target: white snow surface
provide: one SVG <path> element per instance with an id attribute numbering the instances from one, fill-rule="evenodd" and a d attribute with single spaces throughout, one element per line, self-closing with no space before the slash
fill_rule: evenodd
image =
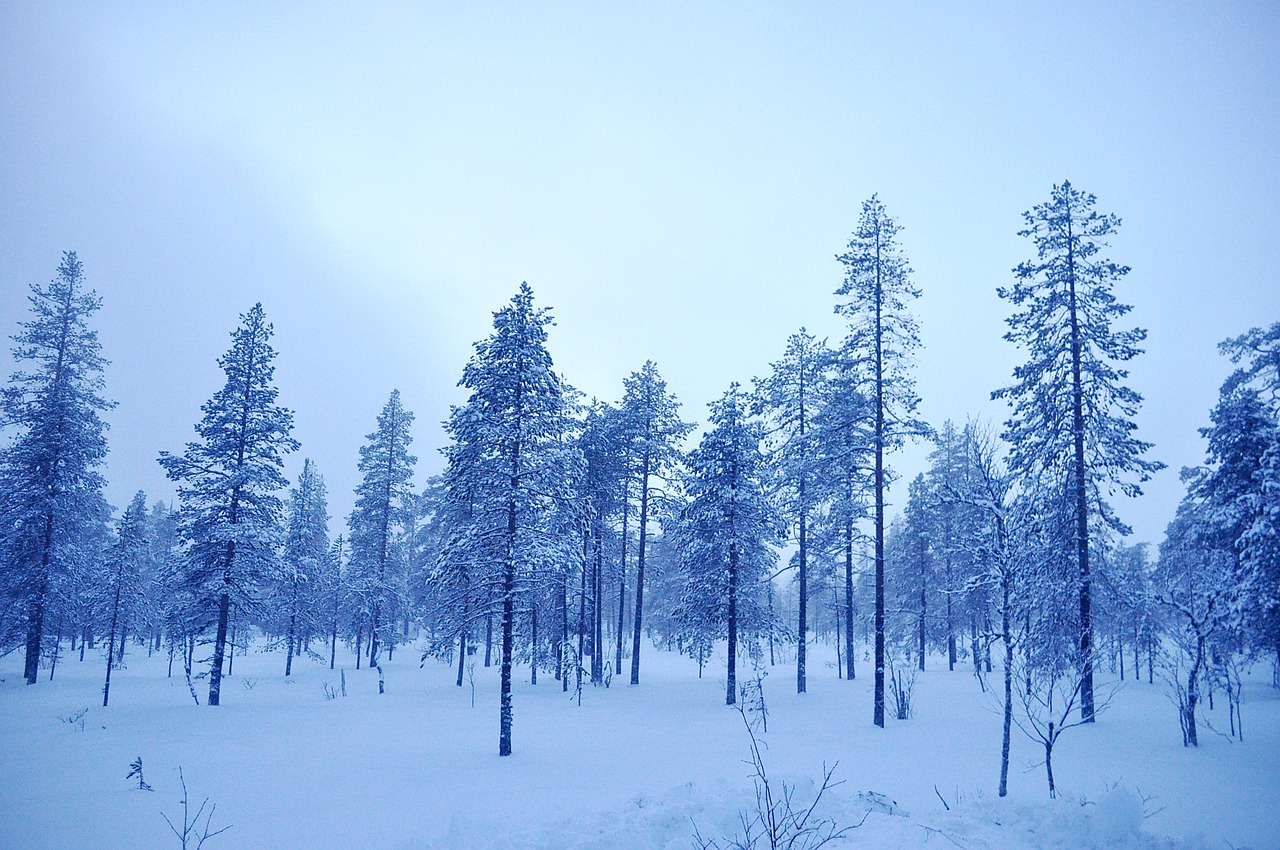
<path id="1" fill-rule="evenodd" d="M 548 672 L 531 686 L 527 668 L 517 668 L 513 757 L 497 757 L 498 668 L 475 664 L 475 708 L 469 684 L 454 686 L 456 668 L 431 660 L 420 670 L 418 649 L 404 646 L 384 665 L 388 693 L 378 696 L 376 671 L 356 670 L 350 653 L 339 649 L 349 695 L 327 700 L 323 684 L 339 687 L 339 673 L 316 659 L 300 658 L 286 681 L 283 653 L 254 651 L 236 657 L 219 708 L 193 705 L 179 666 L 166 678 L 167 656 L 130 644 L 125 668 L 113 673 L 110 708 L 101 708 L 102 651 L 61 659 L 53 682 L 25 685 L 18 652 L 0 661 L 0 847 L 16 850 L 178 847 L 160 813 L 180 819 L 178 767 L 182 766 L 194 807 L 206 798 L 217 805 L 212 827 L 233 826 L 205 843 L 205 850 L 531 848 L 692 848 L 694 830 L 727 846 L 740 829 L 739 814 L 754 804 L 747 735 L 739 713 L 723 705 L 723 656 L 715 658 L 699 680 L 695 662 L 651 647 L 643 657 L 641 685 L 585 688 L 580 708 Z M 810 801 L 825 764 L 839 763 L 819 813 L 844 824 L 864 822 L 830 847 L 1001 850 L 1008 848 L 1280 848 L 1280 696 L 1261 667 L 1245 682 L 1243 743 L 1202 729 L 1200 749 L 1182 748 L 1176 714 L 1161 682 L 1125 681 L 1095 725 L 1065 731 L 1053 755 L 1060 799 L 1048 800 L 1041 752 L 1015 729 L 1008 798 L 997 798 L 1001 715 L 966 667 L 950 672 L 938 657 L 918 679 L 915 717 L 878 729 L 871 724 L 870 666 L 862 661 L 856 682 L 839 681 L 824 645 L 812 650 L 808 694 L 796 695 L 794 663 L 773 666 L 764 684 L 770 719 L 764 758 L 772 780 L 796 785 L 797 800 Z M 139 755 L 153 792 L 139 790 L 125 774 Z M 1222 701 L 1206 716 L 1215 727 L 1226 727 L 1226 708 Z M 83 727 L 65 719 L 87 706 Z M 1118 686 L 1104 671 L 1101 688 Z"/>

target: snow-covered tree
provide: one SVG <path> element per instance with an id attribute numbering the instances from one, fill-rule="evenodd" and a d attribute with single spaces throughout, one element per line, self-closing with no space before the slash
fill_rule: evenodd
<path id="1" fill-rule="evenodd" d="M 463 471 L 468 489 L 474 494 L 473 539 L 489 557 L 476 567 L 484 572 L 475 579 L 493 587 L 492 603 L 501 611 L 500 720 L 499 755 L 512 754 L 512 670 L 517 610 L 528 594 L 538 568 L 559 554 L 559 541 L 550 539 L 546 523 L 558 500 L 567 500 L 571 494 L 565 490 L 566 470 L 578 462 L 563 439 L 570 426 L 564 388 L 546 348 L 547 326 L 553 321 L 547 309 L 535 307 L 531 288 L 524 282 L 508 306 L 494 313 L 494 333 L 478 343 L 459 384 L 471 392 L 466 404 L 453 409 L 445 427 L 455 446 L 466 452 Z"/>
<path id="2" fill-rule="evenodd" d="M 103 575 L 104 581 L 98 592 L 104 597 L 104 609 L 109 619 L 106 672 L 103 691 L 103 707 L 108 705 L 112 672 L 117 662 L 117 649 L 122 654 L 130 619 L 137 613 L 143 598 L 142 575 L 149 571 L 147 562 L 155 555 L 150 533 L 145 492 L 139 491 L 129 505 L 120 521 L 117 536 L 108 553 Z"/>
<path id="3" fill-rule="evenodd" d="M 74 252 L 65 252 L 55 278 L 47 285 L 32 284 L 30 293 L 31 317 L 20 324 L 12 354 L 19 365 L 0 397 L 0 417 L 13 436 L 0 452 L 0 598 L 4 617 L 0 622 L 0 653 L 8 651 L 25 641 L 24 675 L 28 684 L 36 683 L 51 591 L 107 512 L 101 493 L 104 483 L 99 468 L 107 453 L 106 426 L 99 414 L 115 405 L 102 397 L 104 360 L 96 333 L 88 323 L 102 302 L 94 291 L 86 287 L 82 265 Z"/>
<path id="4" fill-rule="evenodd" d="M 724 636 L 728 639 L 726 704 L 735 704 L 737 691 L 736 664 L 739 636 L 759 635 L 769 626 L 764 587 L 776 562 L 781 520 L 766 494 L 767 465 L 760 447 L 762 428 L 747 419 L 747 401 L 736 382 L 720 399 L 710 404 L 710 429 L 688 458 L 684 487 L 688 500 L 680 511 L 674 535 L 685 586 L 677 615 L 694 651 L 704 652 L 709 640 Z"/>
<path id="5" fill-rule="evenodd" d="M 1090 559 L 1091 517 L 1118 531 L 1126 530 L 1106 505 L 1106 497 L 1116 489 L 1131 497 L 1141 493 L 1139 484 L 1163 465 L 1142 458 L 1150 446 L 1133 435 L 1141 396 L 1123 383 L 1129 376 L 1124 364 L 1141 353 L 1144 329 L 1117 330 L 1112 325 L 1132 309 L 1116 300 L 1111 290 L 1130 270 L 1100 255 L 1121 222 L 1116 216 L 1095 211 L 1095 196 L 1081 192 L 1066 182 L 1053 187 L 1049 201 L 1023 213 L 1026 227 L 1020 234 L 1034 241 L 1038 256 L 1015 267 L 1016 284 L 996 291 L 1015 308 L 1005 338 L 1025 351 L 1029 360 L 1014 370 L 1014 385 L 994 391 L 993 398 L 1006 399 L 1013 408 L 1003 436 L 1011 445 L 1010 465 L 1017 477 L 1041 481 L 1050 489 L 1063 488 L 1072 498 L 1063 506 L 1071 512 L 1071 553 L 1079 615 L 1074 627 L 1082 676 L 1079 703 L 1084 722 L 1092 722 L 1094 710 L 1093 679 L 1092 569 Z"/>
<path id="6" fill-rule="evenodd" d="M 233 347 L 217 361 L 226 376 L 226 385 L 202 406 L 204 416 L 196 426 L 198 440 L 188 443 L 181 456 L 162 451 L 159 459 L 169 478 L 178 483 L 181 537 L 186 546 L 187 581 L 201 614 L 216 616 L 216 635 L 209 673 L 209 705 L 218 706 L 231 609 L 257 610 L 258 594 L 271 570 L 280 538 L 281 500 L 276 494 L 288 484 L 282 473 L 283 455 L 299 447 L 291 436 L 292 412 L 276 404 L 278 391 L 273 382 L 275 352 L 269 341 L 274 331 L 259 303 L 241 317 L 241 325 L 232 332 Z"/>
<path id="7" fill-rule="evenodd" d="M 766 445 L 773 470 L 772 489 L 790 526 L 796 529 L 798 594 L 797 693 L 806 692 L 806 655 L 809 626 L 808 608 L 809 590 L 809 534 L 811 517 L 817 505 L 824 501 L 823 458 L 814 424 L 824 392 L 830 356 L 825 343 L 802 329 L 789 338 L 783 358 L 772 364 L 770 375 L 755 381 L 754 412 L 766 418 Z"/>
<path id="8" fill-rule="evenodd" d="M 369 627 L 369 665 L 378 666 L 380 646 L 394 640 L 394 621 L 403 581 L 406 556 L 399 531 L 408 519 L 408 500 L 412 492 L 412 474 L 417 458 L 409 453 L 408 447 L 412 440 L 409 429 L 415 417 L 401 405 L 399 390 L 394 390 L 377 419 L 377 429 L 366 437 L 367 444 L 360 448 L 359 469 L 364 478 L 356 491 L 355 505 L 349 521 L 352 572 L 364 595 Z"/>
<path id="9" fill-rule="evenodd" d="M 855 606 L 855 543 L 862 540 L 857 524 L 867 517 L 867 496 L 872 484 L 874 445 L 874 407 L 867 395 L 866 365 L 859 360 L 857 352 L 846 347 L 833 353 L 829 373 L 820 388 L 822 393 L 813 423 L 827 503 L 815 523 L 815 548 L 838 570 L 843 567 L 843 619 L 845 634 L 845 678 L 852 681 L 856 674 L 853 649 L 857 618 Z"/>
<path id="10" fill-rule="evenodd" d="M 906 437 L 928 430 L 913 417 L 918 404 L 911 372 L 914 352 L 919 345 L 918 326 L 908 309 L 908 302 L 921 294 L 912 282 L 910 265 L 896 238 L 900 228 L 875 195 L 864 203 L 858 226 L 850 238 L 847 251 L 837 257 L 845 268 L 845 280 L 835 293 L 850 300 L 837 304 L 836 311 L 848 318 L 850 326 L 843 356 L 859 362 L 859 372 L 866 375 L 872 415 L 871 434 L 874 454 L 875 602 L 875 669 L 873 722 L 884 727 L 885 608 L 884 565 L 885 528 L 885 493 L 891 477 L 885 466 L 884 455 L 900 445 Z"/>
<path id="11" fill-rule="evenodd" d="M 631 685 L 639 684 L 643 605 L 648 532 L 652 501 L 663 494 L 662 486 L 676 470 L 679 460 L 680 444 L 693 426 L 678 419 L 679 401 L 668 390 L 653 361 L 646 361 L 643 367 L 624 380 L 624 397 L 619 407 L 621 436 L 630 465 L 634 491 L 639 500 L 635 611 L 632 627 Z"/>
<path id="12" fill-rule="evenodd" d="M 300 654 L 305 641 L 311 638 L 321 625 L 324 612 L 323 602 L 318 593 L 329 553 L 327 498 L 324 481 L 310 458 L 306 458 L 296 486 L 291 491 L 288 505 L 285 541 L 274 584 L 277 603 L 275 607 L 276 627 L 283 630 L 287 642 L 285 676 L 291 676 L 294 655 Z"/>

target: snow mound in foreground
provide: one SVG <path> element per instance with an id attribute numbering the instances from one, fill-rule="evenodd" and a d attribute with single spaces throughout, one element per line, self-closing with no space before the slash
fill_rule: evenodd
<path id="1" fill-rule="evenodd" d="M 1114 788 L 1096 801 L 1061 800 L 1030 803 L 984 800 L 953 806 L 951 811 L 915 818 L 887 798 L 874 792 L 856 793 L 839 786 L 826 792 L 814 816 L 828 818 L 841 826 L 862 824 L 828 846 L 907 850 L 960 847 L 969 850 L 1200 850 L 1202 846 L 1149 835 L 1142 830 L 1143 804 L 1138 795 L 1123 787 Z M 712 786 L 688 783 L 654 796 L 642 795 L 617 808 L 528 827 L 495 827 L 493 821 L 459 816 L 438 843 L 410 844 L 404 850 L 680 850 L 695 848 L 694 829 L 706 840 L 715 839 L 721 848 L 731 848 L 742 833 L 741 814 L 755 809 L 752 790 L 723 783 Z M 813 782 L 797 781 L 795 800 L 806 805 L 817 791 Z M 767 841 L 752 846 L 767 847 Z"/>

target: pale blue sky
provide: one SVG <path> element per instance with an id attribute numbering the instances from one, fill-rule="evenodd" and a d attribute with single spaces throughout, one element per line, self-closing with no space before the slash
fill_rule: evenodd
<path id="1" fill-rule="evenodd" d="M 919 388 L 928 420 L 1005 415 L 988 397 L 1021 357 L 1002 337 L 1007 309 L 994 292 L 1033 248 L 1017 236 L 1022 213 L 1066 177 L 1125 220 L 1111 255 L 1134 269 L 1118 293 L 1151 336 L 1130 383 L 1147 397 L 1140 432 L 1169 466 L 1141 501 L 1117 506 L 1141 539 L 1158 540 L 1181 493 L 1176 468 L 1203 459 L 1202 427 L 1228 365 L 1214 350 L 1220 339 L 1280 318 L 1280 5 L 1258 4 L 363 4 L 73 5 L 0 2 L 0 320 L 6 336 L 24 314 L 27 283 L 51 277 L 63 249 L 76 249 L 105 303 L 98 325 L 111 360 L 111 500 L 123 505 L 136 488 L 167 496 L 156 452 L 181 448 L 220 377 L 215 364 L 241 311 L 260 299 L 277 328 L 280 400 L 294 409 L 303 454 L 313 457 L 329 483 L 335 518 L 349 510 L 358 447 L 393 386 L 416 414 L 420 470 L 437 471 L 440 427 L 472 342 L 488 333 L 491 313 L 526 279 L 559 319 L 550 343 L 559 368 L 583 391 L 616 400 L 623 376 L 653 358 L 694 420 L 727 385 L 761 373 L 799 325 L 836 339 L 842 326 L 832 312 L 841 252 L 864 199 L 876 191 L 899 221 L 923 296 Z M 900 459 L 906 476 L 923 467 L 921 447 Z"/>

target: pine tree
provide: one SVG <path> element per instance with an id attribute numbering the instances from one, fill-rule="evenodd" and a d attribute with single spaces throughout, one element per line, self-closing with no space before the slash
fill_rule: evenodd
<path id="1" fill-rule="evenodd" d="M 378 667 L 380 646 L 394 639 L 394 612 L 406 557 L 397 532 L 409 518 L 407 501 L 412 495 L 412 472 L 417 459 L 407 451 L 412 439 L 408 429 L 415 417 L 401 405 L 399 390 L 393 390 L 377 421 L 377 430 L 366 437 L 368 443 L 360 449 L 359 468 L 364 478 L 357 489 L 355 506 L 349 521 L 352 565 L 366 594 L 369 626 L 369 665 Z"/>
<path id="2" fill-rule="evenodd" d="M 558 554 L 559 541 L 549 539 L 546 523 L 557 500 L 568 500 L 572 494 L 565 490 L 566 471 L 578 463 L 563 439 L 570 426 L 564 388 L 546 348 L 547 330 L 553 319 L 545 308 L 535 308 L 531 288 L 524 282 L 510 304 L 494 314 L 494 333 L 475 345 L 475 352 L 465 368 L 460 384 L 471 392 L 465 405 L 454 408 L 445 426 L 457 450 L 465 452 L 462 471 L 475 498 L 475 538 L 495 559 L 481 565 L 485 574 L 476 578 L 494 588 L 493 599 L 501 614 L 500 712 L 499 755 L 512 754 L 512 670 L 517 610 L 529 592 L 537 569 Z"/>
<path id="3" fill-rule="evenodd" d="M 867 394 L 864 366 L 848 348 L 833 353 L 830 372 L 821 387 L 822 393 L 813 424 L 819 455 L 819 465 L 828 501 L 825 513 L 819 517 L 816 529 L 819 551 L 829 551 L 834 561 L 843 563 L 843 624 L 845 632 L 845 679 L 856 679 L 853 649 L 856 619 L 854 554 L 855 542 L 862 538 L 857 525 L 867 517 L 866 495 L 872 484 L 874 445 L 874 411 Z"/>
<path id="4" fill-rule="evenodd" d="M 187 582 L 201 613 L 216 611 L 216 635 L 209 675 L 209 705 L 218 706 L 231 607 L 249 610 L 257 608 L 257 595 L 271 569 L 280 535 L 281 502 L 276 493 L 288 484 L 282 473 L 283 455 L 299 447 L 291 436 L 292 412 L 275 404 L 278 391 L 273 383 L 275 352 L 269 342 L 274 331 L 259 303 L 241 317 L 241 325 L 232 332 L 233 347 L 217 361 L 226 376 L 226 385 L 201 407 L 204 415 L 196 427 L 198 440 L 188 443 L 181 456 L 162 451 L 159 460 L 169 478 L 177 482 L 180 505 L 180 533 L 187 550 Z"/>
<path id="5" fill-rule="evenodd" d="M 287 643 L 285 676 L 291 676 L 294 655 L 300 653 L 305 638 L 312 637 L 320 621 L 322 600 L 317 596 L 329 553 L 327 500 L 324 481 L 310 458 L 306 458 L 296 486 L 291 491 L 287 514 L 287 527 L 283 552 L 276 579 L 277 613 L 281 619 Z"/>
<path id="6" fill-rule="evenodd" d="M 96 332 L 87 323 L 102 303 L 95 292 L 86 288 L 82 265 L 74 252 L 65 252 L 55 278 L 46 286 L 32 284 L 29 298 L 32 314 L 14 337 L 13 357 L 20 364 L 0 398 L 0 417 L 14 436 L 0 455 L 0 589 L 5 618 L 0 622 L 0 651 L 7 652 L 25 638 L 24 674 L 28 684 L 36 683 L 51 593 L 80 546 L 106 513 L 101 493 L 104 483 L 98 469 L 107 454 L 106 427 L 99 414 L 115 405 L 102 397 L 104 360 Z"/>
<path id="7" fill-rule="evenodd" d="M 902 444 L 905 437 L 928 430 L 913 417 L 918 404 L 910 371 L 914 350 L 919 346 L 918 325 L 908 310 L 908 299 L 919 298 L 920 292 L 911 281 L 911 268 L 896 239 L 900 228 L 874 194 L 863 206 L 858 228 L 851 236 L 847 252 L 837 257 L 845 267 L 845 280 L 834 294 L 851 299 L 836 306 L 837 313 L 847 316 L 851 327 L 844 356 L 859 363 L 869 382 L 868 396 L 873 414 L 872 443 L 874 452 L 875 552 L 875 668 L 873 723 L 884 727 L 885 609 L 884 562 L 885 532 L 885 493 L 891 477 L 885 466 L 884 454 Z"/>
<path id="8" fill-rule="evenodd" d="M 1050 200 L 1023 214 L 1027 227 L 1019 233 L 1034 240 L 1038 256 L 1013 270 L 1018 282 L 997 292 L 1018 310 L 1006 320 L 1010 329 L 1004 338 L 1024 349 L 1030 359 L 1013 371 L 1016 383 L 991 394 L 1008 400 L 1013 409 L 1003 436 L 1011 444 L 1011 468 L 1020 479 L 1052 479 L 1051 489 L 1065 485 L 1071 494 L 1073 556 L 1079 616 L 1076 625 L 1082 720 L 1092 723 L 1094 711 L 1093 674 L 1092 575 L 1090 561 L 1091 503 L 1103 523 L 1120 532 L 1126 529 L 1105 505 L 1105 496 L 1115 488 L 1131 497 L 1141 493 L 1139 484 L 1163 465 L 1141 457 L 1151 445 L 1134 437 L 1134 420 L 1142 397 L 1122 383 L 1129 374 L 1121 365 L 1140 354 L 1145 330 L 1114 330 L 1112 324 L 1132 309 L 1116 301 L 1112 289 L 1130 270 L 1100 255 L 1121 222 L 1116 216 L 1095 211 L 1095 196 L 1079 192 L 1066 181 L 1052 190 Z"/>
<path id="9" fill-rule="evenodd" d="M 122 652 L 127 633 L 128 621 L 137 611 L 143 599 L 142 577 L 154 553 L 154 547 L 150 534 L 145 493 L 139 490 L 121 519 L 117 539 L 111 547 L 105 567 L 105 584 L 101 589 L 109 616 L 106 676 L 103 691 L 103 707 L 108 705 L 112 671 L 115 665 L 117 648 Z"/>
<path id="10" fill-rule="evenodd" d="M 703 653 L 711 640 L 728 637 L 726 704 L 735 705 L 737 692 L 736 663 L 740 636 L 754 637 L 772 626 L 764 602 L 765 586 L 778 556 L 772 546 L 780 542 L 781 521 L 766 495 L 767 464 L 760 448 L 762 428 L 747 419 L 747 401 L 736 382 L 720 399 L 710 404 L 710 429 L 689 457 L 683 485 L 689 499 L 681 510 L 674 535 L 685 586 L 677 614 L 693 651 Z"/>
<path id="11" fill-rule="evenodd" d="M 803 329 L 789 338 L 783 359 L 771 365 L 771 375 L 756 381 L 754 410 L 766 417 L 769 452 L 775 474 L 773 478 L 774 491 L 797 534 L 798 623 L 797 628 L 797 693 L 806 692 L 806 655 L 809 626 L 808 608 L 809 588 L 809 541 L 810 519 L 815 507 L 822 502 L 822 459 L 814 424 L 823 393 L 830 356 L 825 344 Z"/>
<path id="12" fill-rule="evenodd" d="M 679 444 L 693 428 L 678 418 L 679 401 L 669 392 L 653 361 L 647 361 L 642 368 L 624 380 L 624 397 L 620 406 L 621 428 L 639 501 L 636 587 L 630 682 L 634 686 L 639 684 L 642 623 L 648 531 L 652 500 L 662 497 L 663 490 L 659 485 L 667 480 L 676 469 L 679 459 Z"/>

